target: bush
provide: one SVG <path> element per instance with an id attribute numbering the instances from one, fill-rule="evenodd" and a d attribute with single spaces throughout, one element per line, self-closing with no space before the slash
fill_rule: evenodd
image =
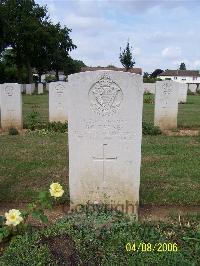
<path id="1" fill-rule="evenodd" d="M 197 93 L 190 91 L 192 90 L 188 89 L 187 94 L 188 95 L 195 95 Z"/>
<path id="2" fill-rule="evenodd" d="M 25 119 L 25 122 L 24 127 L 31 130 L 36 130 L 34 129 L 38 128 L 41 123 L 40 120 L 40 116 L 38 112 L 37 111 L 33 111 L 27 115 Z"/>
<path id="3" fill-rule="evenodd" d="M 150 96 L 147 96 L 143 98 L 143 102 L 145 103 L 152 104 L 154 103 L 154 99 Z M 148 95 L 150 94 L 145 93 Z"/>
<path id="4" fill-rule="evenodd" d="M 10 245 L 5 251 L 0 260 L 0 265 L 12 266 L 25 265 L 121 265 L 189 265 L 199 265 L 200 259 L 198 254 L 200 248 L 199 241 L 200 236 L 198 230 L 198 224 L 191 222 L 189 228 L 185 223 L 181 225 L 174 223 L 166 224 L 162 223 L 156 224 L 144 222 L 142 223 L 136 222 L 129 217 L 118 212 L 113 212 L 102 209 L 94 211 L 95 210 L 79 213 L 74 213 L 65 217 L 53 225 L 39 232 L 36 232 L 31 235 L 27 234 L 12 241 Z M 178 248 L 177 252 L 172 252 L 168 251 L 158 252 L 159 245 L 164 246 L 170 243 Z M 135 244 L 136 250 L 127 250 L 126 248 L 128 243 Z M 147 247 L 148 242 L 151 250 L 142 250 L 142 244 Z"/>
<path id="5" fill-rule="evenodd" d="M 152 95 L 152 93 L 148 91 L 146 91 L 145 90 L 144 95 Z"/>
<path id="6" fill-rule="evenodd" d="M 55 122 L 50 122 L 44 125 L 44 129 L 48 130 L 47 131 L 64 133 L 67 132 L 68 126 L 68 124 L 67 123 Z"/>
<path id="7" fill-rule="evenodd" d="M 9 128 L 9 135 L 19 135 L 19 133 L 17 129 L 15 128 Z"/>
<path id="8" fill-rule="evenodd" d="M 143 135 L 157 135 L 162 134 L 162 132 L 159 127 L 155 126 L 151 123 L 147 122 L 142 122 L 142 129 Z"/>
<path id="9" fill-rule="evenodd" d="M 38 244 L 39 240 L 39 236 L 36 232 L 31 235 L 32 234 L 27 234 L 23 236 L 18 236 L 14 239 L 12 240 L 10 245 L 3 255 L 2 259 L 0 259 L 0 265 L 5 266 L 10 266 L 29 265 L 33 266 L 40 265 L 53 265 L 52 261 L 50 257 L 50 253 L 47 247 L 45 246 L 39 246 Z"/>

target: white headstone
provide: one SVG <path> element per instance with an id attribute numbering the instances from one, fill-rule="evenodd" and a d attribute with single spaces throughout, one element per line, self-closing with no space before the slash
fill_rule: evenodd
<path id="1" fill-rule="evenodd" d="M 1 126 L 3 130 L 6 130 L 12 127 L 19 129 L 23 128 L 22 127 L 22 105 L 21 90 L 21 86 L 20 84 L 10 83 L 6 83 L 1 85 Z"/>
<path id="2" fill-rule="evenodd" d="M 49 83 L 46 83 L 46 90 L 49 91 Z"/>
<path id="3" fill-rule="evenodd" d="M 74 74 L 69 76 L 69 120 L 68 125 L 69 147 L 69 182 L 71 209 L 76 208 L 79 204 L 94 203 L 96 202 L 115 206 L 120 204 L 122 211 L 137 214 L 139 199 L 141 152 L 142 125 L 143 87 L 142 76 L 126 72 L 101 70 Z"/>
<path id="4" fill-rule="evenodd" d="M 189 84 L 189 87 L 188 88 L 190 91 L 195 93 L 197 89 L 197 85 L 195 84 Z"/>
<path id="5" fill-rule="evenodd" d="M 26 84 L 26 94 L 31 95 L 32 93 L 32 89 L 31 84 Z"/>
<path id="6" fill-rule="evenodd" d="M 69 83 L 60 81 L 58 82 L 51 82 L 49 88 L 49 121 L 52 122 L 66 122 L 68 119 L 68 103 L 67 105 L 68 98 L 67 100 L 68 94 L 68 84 Z"/>
<path id="7" fill-rule="evenodd" d="M 32 83 L 31 86 L 31 92 L 34 93 L 35 91 L 35 83 Z"/>
<path id="8" fill-rule="evenodd" d="M 26 89 L 26 84 L 20 84 L 21 86 L 21 93 L 24 93 Z"/>
<path id="9" fill-rule="evenodd" d="M 43 94 L 43 84 L 42 83 L 38 83 L 38 94 Z"/>
<path id="10" fill-rule="evenodd" d="M 178 102 L 179 90 L 179 84 L 176 82 L 168 80 L 164 81 L 157 81 L 156 84 L 155 104 L 154 121 L 154 126 L 158 126 L 162 129 L 172 129 L 177 127 Z"/>
<path id="11" fill-rule="evenodd" d="M 155 84 L 157 83 L 143 83 L 144 88 L 144 92 L 146 92 L 150 93 L 155 94 Z"/>
<path id="12" fill-rule="evenodd" d="M 188 85 L 184 83 L 179 83 L 179 97 L 178 99 L 179 103 L 186 103 L 187 101 L 187 95 Z"/>

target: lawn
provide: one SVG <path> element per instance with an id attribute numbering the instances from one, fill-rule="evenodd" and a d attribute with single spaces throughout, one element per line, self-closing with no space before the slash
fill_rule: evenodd
<path id="1" fill-rule="evenodd" d="M 24 123 L 26 121 L 27 115 L 34 111 L 38 112 L 40 116 L 41 121 L 47 122 L 49 114 L 48 113 L 48 97 L 49 97 L 47 93 L 46 93 L 42 95 L 23 95 L 23 100 L 22 98 L 23 104 L 22 110 Z"/>
<path id="2" fill-rule="evenodd" d="M 0 200 L 2 203 L 9 202 L 29 201 L 34 196 L 36 191 L 47 188 L 52 181 L 58 181 L 62 183 L 66 191 L 65 200 L 69 201 L 68 186 L 68 163 L 67 140 L 67 135 L 63 133 L 45 133 L 31 132 L 17 136 L 0 135 Z M 172 204 L 185 205 L 196 205 L 200 204 L 200 166 L 199 162 L 200 154 L 200 139 L 198 136 L 182 137 L 176 137 L 160 135 L 156 136 L 144 136 L 142 144 L 141 188 L 140 189 L 140 204 L 174 205 Z M 179 124 L 193 126 L 196 128 L 200 127 L 200 120 L 197 114 L 200 110 L 200 96 L 188 96 L 188 104 L 183 104 L 179 105 Z M 43 121 L 47 120 L 48 116 L 48 94 L 42 95 L 23 96 L 23 112 L 24 116 L 33 110 L 38 111 L 41 115 Z M 144 121 L 152 121 L 153 113 L 153 104 L 144 104 Z"/>
<path id="3" fill-rule="evenodd" d="M 178 127 L 181 128 L 195 128 L 200 129 L 200 95 L 188 95 L 187 103 L 185 104 L 179 104 L 178 119 Z M 24 121 L 27 115 L 27 114 L 33 111 L 37 111 L 40 115 L 42 121 L 48 121 L 48 94 L 43 94 L 45 95 L 23 95 L 23 115 Z M 143 114 L 143 121 L 148 121 L 153 123 L 154 119 L 154 104 L 150 104 L 144 103 Z M 154 98 L 153 96 L 145 95 L 145 98 L 149 97 Z"/>
<path id="4" fill-rule="evenodd" d="M 147 136 L 143 137 L 142 150 L 142 158 L 141 179 L 140 202 L 142 204 L 173 205 L 171 204 L 188 205 L 196 205 L 200 204 L 200 195 L 199 191 L 200 187 L 200 166 L 199 162 L 200 154 L 200 137 L 173 137 L 160 135 L 158 136 Z M 47 135 L 36 133 L 23 134 L 25 135 L 15 136 L 1 135 L 0 138 L 1 147 L 0 152 L 0 176 L 1 188 L 0 199 L 2 202 L 19 201 L 29 201 L 32 196 L 34 196 L 34 192 L 42 188 L 46 189 L 52 181 L 58 181 L 64 184 L 65 190 L 68 191 L 67 183 L 68 181 L 68 167 L 67 138 L 66 134 L 62 133 L 50 133 Z"/>
<path id="5" fill-rule="evenodd" d="M 169 216 L 165 222 L 134 221 L 130 218 L 116 212 L 112 213 L 106 210 L 102 212 L 95 211 L 68 215 L 41 230 L 37 230 L 33 228 L 24 235 L 13 238 L 6 250 L 4 244 L 0 249 L 3 254 L 0 260 L 0 265 L 12 266 L 23 265 L 152 265 L 199 265 L 200 260 L 199 253 L 200 249 L 199 214 L 179 216 L 180 221 L 175 213 L 174 219 Z M 68 142 L 66 133 L 62 133 L 42 131 L 32 131 L 13 136 L 0 133 L 0 205 L 7 208 L 11 202 L 18 208 L 20 202 L 30 202 L 36 195 L 36 191 L 47 190 L 51 182 L 58 181 L 63 185 L 65 192 L 63 200 L 66 206 L 69 201 L 68 178 Z M 164 205 L 166 208 L 183 206 L 187 208 L 200 205 L 200 136 L 171 136 L 159 135 L 155 136 L 145 135 L 142 141 L 142 154 L 140 200 L 140 206 L 149 208 L 150 204 L 154 208 Z M 178 119 L 179 127 L 194 128 L 200 129 L 199 115 L 200 111 L 200 96 L 189 96 L 187 104 L 179 105 L 179 115 Z M 48 121 L 48 94 L 42 95 L 23 96 L 23 112 L 24 118 L 33 111 L 39 112 L 42 121 Z M 154 104 L 144 104 L 144 121 L 153 121 Z M 131 246 L 132 250 L 125 250 Z M 167 250 L 172 247 L 176 250 Z"/>

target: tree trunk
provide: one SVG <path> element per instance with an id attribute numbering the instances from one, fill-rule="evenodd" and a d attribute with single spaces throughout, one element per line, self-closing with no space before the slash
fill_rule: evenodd
<path id="1" fill-rule="evenodd" d="M 20 85 L 21 83 L 21 70 L 20 72 L 21 69 L 19 64 L 16 65 L 17 71 L 17 81 Z"/>
<path id="2" fill-rule="evenodd" d="M 41 78 L 42 74 L 40 73 L 38 73 L 39 79 L 39 83 L 41 83 Z"/>
<path id="3" fill-rule="evenodd" d="M 57 68 L 56 71 L 56 80 L 59 81 L 59 72 L 58 74 L 59 70 Z"/>
<path id="4" fill-rule="evenodd" d="M 31 65 L 29 60 L 27 60 L 27 66 L 28 78 L 28 82 L 29 84 L 33 83 L 33 78 Z"/>

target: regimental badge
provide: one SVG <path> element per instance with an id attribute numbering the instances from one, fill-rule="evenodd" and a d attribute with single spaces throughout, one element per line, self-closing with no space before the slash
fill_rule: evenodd
<path id="1" fill-rule="evenodd" d="M 97 82 L 93 84 L 89 91 L 88 95 L 92 110 L 96 113 L 103 116 L 111 115 L 115 113 L 116 113 L 120 106 L 123 99 L 123 93 L 121 89 L 118 84 L 111 79 L 109 75 L 105 74 L 100 77 L 100 78 Z"/>

